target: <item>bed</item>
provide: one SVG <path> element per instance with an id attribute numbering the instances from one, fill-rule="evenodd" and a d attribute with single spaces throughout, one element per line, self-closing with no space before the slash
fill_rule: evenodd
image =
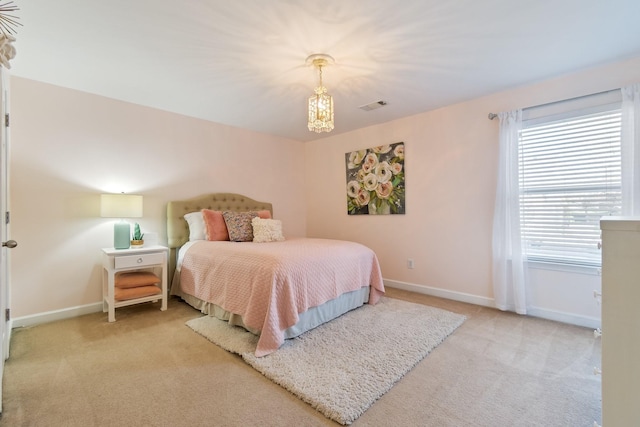
<path id="1" fill-rule="evenodd" d="M 202 213 L 209 228 L 209 232 L 213 233 L 209 215 L 224 213 L 228 224 L 230 218 L 241 218 L 245 227 L 247 216 L 260 218 L 253 220 L 254 231 L 258 225 L 279 226 L 279 221 L 273 219 L 273 205 L 233 193 L 214 193 L 186 200 L 168 202 L 167 223 L 168 243 L 171 250 L 170 272 L 172 271 L 171 295 L 177 296 L 201 312 L 242 327 L 259 336 L 255 354 L 259 357 L 272 353 L 285 341 L 367 303 L 375 304 L 385 292 L 377 256 L 372 250 L 358 243 L 331 239 L 299 238 L 274 239 L 260 242 L 203 239 L 193 222 L 187 223 L 185 215 L 192 221 Z M 229 234 L 234 238 L 235 229 L 230 225 Z M 259 237 L 256 230 L 255 239 Z"/>

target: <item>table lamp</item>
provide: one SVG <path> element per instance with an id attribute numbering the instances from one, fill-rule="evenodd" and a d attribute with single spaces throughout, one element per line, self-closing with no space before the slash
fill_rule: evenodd
<path id="1" fill-rule="evenodd" d="M 114 249 L 129 249 L 131 237 L 130 230 L 130 224 L 123 219 L 126 218 L 137 218 L 142 217 L 143 211 L 143 197 L 140 195 L 123 194 L 101 194 L 101 217 L 114 218 L 119 218 L 122 220 L 114 224 Z"/>

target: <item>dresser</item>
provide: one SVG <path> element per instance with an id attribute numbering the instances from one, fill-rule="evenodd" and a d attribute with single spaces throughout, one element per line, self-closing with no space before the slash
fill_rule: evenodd
<path id="1" fill-rule="evenodd" d="M 609 427 L 640 426 L 640 217 L 605 217 L 601 220 L 602 242 L 602 401 L 602 426 Z"/>

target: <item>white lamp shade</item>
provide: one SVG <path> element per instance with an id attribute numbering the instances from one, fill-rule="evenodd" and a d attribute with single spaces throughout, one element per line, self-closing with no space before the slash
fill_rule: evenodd
<path id="1" fill-rule="evenodd" d="M 138 218 L 143 216 L 143 196 L 139 195 L 119 194 L 101 194 L 101 217 L 116 218 Z"/>

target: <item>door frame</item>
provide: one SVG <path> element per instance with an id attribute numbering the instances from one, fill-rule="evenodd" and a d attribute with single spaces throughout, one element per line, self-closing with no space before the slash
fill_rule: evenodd
<path id="1" fill-rule="evenodd" d="M 0 139 L 0 242 L 5 242 L 10 239 L 9 188 L 10 140 L 9 135 L 9 94 L 8 71 L 0 65 L 0 120 L 1 124 Z M 10 250 L 3 245 L 0 249 L 0 328 L 2 335 L 0 342 L 0 394 L 0 415 L 2 411 L 2 384 L 5 360 L 9 358 L 12 324 L 10 316 L 10 261 Z"/>

